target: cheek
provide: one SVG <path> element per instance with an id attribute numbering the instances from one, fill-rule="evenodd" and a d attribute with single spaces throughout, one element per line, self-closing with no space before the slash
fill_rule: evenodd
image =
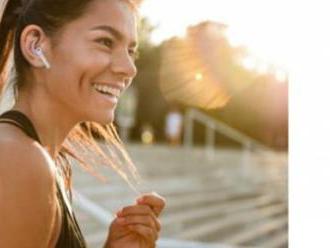
<path id="1" fill-rule="evenodd" d="M 106 72 L 109 66 L 110 62 L 110 56 L 106 56 L 105 53 L 96 52 L 92 53 L 84 52 L 75 63 L 75 73 L 76 78 L 79 82 L 79 86 L 82 87 L 90 87 L 91 83 L 95 82 L 94 80 L 98 78 Z"/>
<path id="2" fill-rule="evenodd" d="M 72 86 L 76 90 L 78 85 L 79 88 L 90 87 L 92 80 L 104 72 L 108 67 L 110 63 L 110 56 L 104 53 L 94 51 L 90 49 L 81 49 L 76 48 L 62 52 L 63 56 L 57 56 L 55 63 L 56 63 L 54 68 L 57 76 L 57 81 L 65 83 L 65 88 L 70 91 L 72 90 Z"/>

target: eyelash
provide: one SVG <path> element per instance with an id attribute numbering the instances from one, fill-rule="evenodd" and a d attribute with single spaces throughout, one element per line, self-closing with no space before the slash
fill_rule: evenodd
<path id="1" fill-rule="evenodd" d="M 101 38 L 96 41 L 98 42 L 105 46 L 109 48 L 112 48 L 113 44 L 113 40 L 108 38 Z M 107 44 L 108 41 L 110 44 Z"/>
<path id="2" fill-rule="evenodd" d="M 129 50 L 129 52 L 128 50 L 129 54 L 133 59 L 133 60 L 137 60 L 139 57 L 139 52 L 136 50 Z"/>
<path id="3" fill-rule="evenodd" d="M 96 41 L 98 42 L 110 49 L 113 47 L 113 40 L 109 38 L 101 38 Z M 135 60 L 139 58 L 139 52 L 135 50 L 128 50 L 129 55 L 134 59 L 132 60 Z"/>

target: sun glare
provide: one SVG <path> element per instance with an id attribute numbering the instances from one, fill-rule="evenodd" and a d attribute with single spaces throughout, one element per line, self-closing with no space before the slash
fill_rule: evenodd
<path id="1" fill-rule="evenodd" d="M 256 59 L 251 57 L 252 56 L 247 56 L 249 57 L 245 57 L 241 62 L 244 67 L 249 70 L 255 70 L 257 67 L 257 63 Z"/>
<path id="2" fill-rule="evenodd" d="M 213 56 L 211 46 L 222 38 L 223 33 L 232 47 L 243 47 L 238 51 L 242 51 L 245 57 L 241 62 L 243 66 L 261 75 L 273 74 L 278 82 L 287 82 L 287 58 L 289 51 L 286 38 L 288 37 L 287 19 L 283 13 L 284 0 L 251 0 L 247 1 L 235 0 L 221 0 L 217 1 L 211 0 L 182 1 L 170 0 L 165 1 L 145 0 L 141 10 L 142 16 L 146 16 L 156 28 L 151 38 L 154 43 L 158 44 L 165 40 L 164 46 L 162 50 L 162 57 L 160 73 L 160 87 L 163 94 L 168 101 L 178 101 L 185 104 L 206 109 L 220 108 L 226 105 L 232 96 L 241 90 L 246 84 L 242 85 L 233 83 L 229 86 L 225 84 L 230 80 L 219 80 L 221 72 L 209 65 L 221 65 L 221 57 Z M 214 28 L 222 33 L 218 36 L 212 30 L 212 24 L 206 33 L 198 32 L 198 24 L 215 23 L 220 23 Z M 240 73 L 232 75 L 232 82 L 239 82 Z M 185 36 L 185 39 L 170 39 L 175 36 Z M 191 28 L 186 31 L 189 26 L 195 26 Z"/>
<path id="3" fill-rule="evenodd" d="M 209 20 L 223 23 L 228 25 L 227 35 L 230 42 L 233 46 L 243 46 L 247 47 L 252 56 L 255 56 L 272 65 L 282 68 L 288 69 L 288 54 L 290 54 L 288 47 L 287 37 L 293 38 L 289 33 L 289 29 L 288 24 L 291 17 L 285 12 L 286 8 L 287 2 L 283 0 L 251 0 L 247 1 L 235 0 L 223 0 L 219 1 L 209 0 L 198 0 L 189 2 L 172 0 L 163 1 L 155 0 L 145 0 L 141 7 L 142 16 L 147 16 L 150 20 L 157 28 L 154 32 L 152 39 L 156 44 L 173 36 L 184 36 L 185 30 L 189 25 L 194 25 L 205 20 Z M 248 66 L 253 67 L 253 62 L 246 62 Z M 261 65 L 261 72 L 268 65 Z"/>
<path id="4" fill-rule="evenodd" d="M 203 78 L 203 74 L 201 73 L 196 73 L 195 75 L 195 79 L 198 81 L 202 80 Z"/>
<path id="5" fill-rule="evenodd" d="M 285 70 L 281 69 L 278 69 L 275 74 L 275 75 L 277 79 L 280 83 L 287 83 L 288 79 L 288 74 Z"/>

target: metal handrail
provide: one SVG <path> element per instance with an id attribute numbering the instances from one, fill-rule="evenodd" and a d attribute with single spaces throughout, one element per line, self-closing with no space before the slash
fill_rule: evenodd
<path id="1" fill-rule="evenodd" d="M 193 143 L 193 121 L 197 121 L 205 125 L 207 129 L 206 136 L 206 149 L 208 152 L 214 152 L 215 144 L 215 132 L 220 133 L 243 145 L 243 147 L 249 150 L 255 148 L 263 150 L 272 151 L 272 149 L 264 145 L 258 141 L 236 130 L 228 125 L 205 114 L 195 109 L 189 109 L 185 115 L 184 143 L 185 147 L 191 147 Z"/>
<path id="2" fill-rule="evenodd" d="M 234 248 L 234 246 L 231 246 L 223 244 L 213 244 L 200 242 L 192 241 L 181 240 L 165 238 L 160 238 L 157 243 L 157 247 L 162 248 Z"/>
<path id="3" fill-rule="evenodd" d="M 108 210 L 97 204 L 91 200 L 86 196 L 82 193 L 76 190 L 73 190 L 74 192 L 73 196 L 76 203 L 85 211 L 94 217 L 104 227 L 108 227 L 109 223 L 113 221 L 114 217 Z M 223 244 L 202 243 L 204 242 L 191 241 L 175 239 L 167 238 L 160 238 L 157 242 L 157 247 L 162 248 L 233 248 L 235 247 Z"/>

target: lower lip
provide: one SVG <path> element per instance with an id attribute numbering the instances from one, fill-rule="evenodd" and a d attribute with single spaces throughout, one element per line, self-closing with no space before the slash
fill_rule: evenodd
<path id="1" fill-rule="evenodd" d="M 99 96 L 103 97 L 104 100 L 105 98 L 105 100 L 114 104 L 117 104 L 118 102 L 118 97 L 117 97 L 110 95 L 104 94 L 99 92 L 95 89 L 93 88 L 96 93 L 98 93 Z"/>

